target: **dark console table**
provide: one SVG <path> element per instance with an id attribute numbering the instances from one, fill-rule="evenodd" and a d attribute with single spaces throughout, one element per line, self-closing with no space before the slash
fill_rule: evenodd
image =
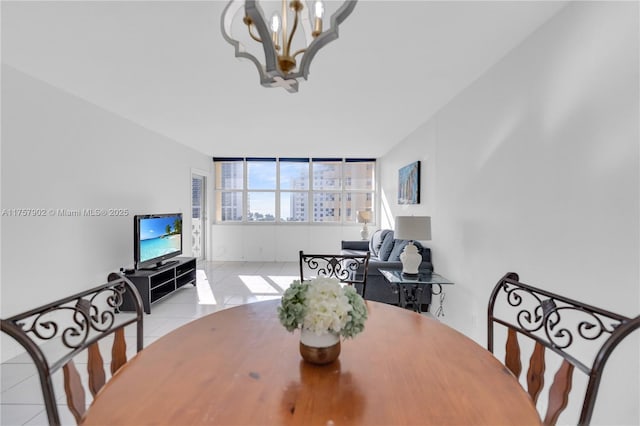
<path id="1" fill-rule="evenodd" d="M 144 313 L 151 314 L 151 304 L 167 296 L 186 284 L 193 284 L 195 287 L 196 279 L 196 258 L 179 257 L 167 262 L 167 264 L 152 270 L 137 270 L 133 273 L 125 275 L 136 287 L 143 301 Z M 134 310 L 133 304 L 129 303 L 129 298 L 125 297 L 121 310 L 126 311 Z"/>

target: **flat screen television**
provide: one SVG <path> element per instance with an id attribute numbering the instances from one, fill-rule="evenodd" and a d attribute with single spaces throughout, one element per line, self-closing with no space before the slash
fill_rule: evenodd
<path id="1" fill-rule="evenodd" d="M 171 214 L 160 214 L 138 215 L 134 216 L 134 261 L 135 269 L 156 269 L 174 262 L 164 262 L 168 259 L 182 254 L 182 213 L 173 213 Z"/>

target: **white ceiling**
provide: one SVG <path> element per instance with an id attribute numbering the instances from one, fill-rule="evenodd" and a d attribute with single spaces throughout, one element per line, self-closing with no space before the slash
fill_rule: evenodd
<path id="1" fill-rule="evenodd" d="M 2 62 L 145 127 L 211 156 L 382 156 L 563 7 L 566 2 L 550 1 L 469 1 L 383 1 L 361 0 L 340 28 L 340 38 L 319 51 L 311 65 L 309 80 L 301 82 L 299 92 L 293 95 L 279 88 L 262 88 L 254 64 L 234 58 L 232 46 L 225 42 L 220 31 L 220 16 L 226 3 L 222 1 L 148 1 L 2 2 Z"/>

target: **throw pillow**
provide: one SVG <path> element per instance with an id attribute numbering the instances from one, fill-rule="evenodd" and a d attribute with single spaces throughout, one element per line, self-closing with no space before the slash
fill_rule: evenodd
<path id="1" fill-rule="evenodd" d="M 393 234 L 393 230 L 384 229 L 380 229 L 375 231 L 370 240 L 369 245 L 369 250 L 371 254 L 371 257 L 379 258 L 380 249 L 386 237 L 389 233 Z"/>
<path id="2" fill-rule="evenodd" d="M 394 235 L 392 231 L 386 234 L 382 244 L 379 251 L 378 256 L 379 260 L 384 261 L 388 260 L 393 248 L 394 244 Z"/>
<path id="3" fill-rule="evenodd" d="M 378 257 L 378 253 L 381 245 L 382 245 L 383 239 L 382 230 L 376 230 L 373 234 L 370 239 L 369 246 L 369 250 L 372 258 L 373 257 Z"/>
<path id="4" fill-rule="evenodd" d="M 409 241 L 407 240 L 394 240 L 394 243 L 393 248 L 389 256 L 388 260 L 391 261 L 400 261 L 400 255 L 403 251 L 405 246 L 407 245 Z"/>

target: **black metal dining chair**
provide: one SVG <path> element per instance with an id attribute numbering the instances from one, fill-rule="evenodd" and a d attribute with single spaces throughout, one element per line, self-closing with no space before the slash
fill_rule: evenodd
<path id="1" fill-rule="evenodd" d="M 136 325 L 136 353 L 143 349 L 143 318 L 142 301 L 136 287 L 127 279 L 117 274 L 110 274 L 107 283 L 5 319 L 0 320 L 0 329 L 12 337 L 24 348 L 35 364 L 42 390 L 49 425 L 60 425 L 60 420 L 52 376 L 62 368 L 67 405 L 79 425 L 86 410 L 86 398 L 85 387 L 73 360 L 78 354 L 86 353 L 88 380 L 87 386 L 94 398 L 107 381 L 99 344 L 107 336 L 113 336 L 110 370 L 112 375 L 127 363 L 125 332 L 125 327 Z M 120 313 L 119 309 L 126 297 L 130 299 L 131 306 L 135 306 L 135 313 Z"/>
<path id="2" fill-rule="evenodd" d="M 572 385 L 573 371 L 577 369 L 586 375 L 588 380 L 584 395 L 578 424 L 587 426 L 590 422 L 604 368 L 611 354 L 624 338 L 640 327 L 640 316 L 630 318 L 534 287 L 520 282 L 517 273 L 507 273 L 495 286 L 490 296 L 488 308 L 488 351 L 494 352 L 494 326 L 499 325 L 506 327 L 505 365 L 518 379 L 522 369 L 518 336 L 525 337 L 534 341 L 527 374 L 527 390 L 535 405 L 544 385 L 545 369 L 545 352 L 547 349 L 560 356 L 561 364 L 550 386 L 546 412 L 543 423 L 547 425 L 554 425 L 567 405 Z"/>
<path id="3" fill-rule="evenodd" d="M 321 276 L 334 278 L 343 283 L 354 286 L 358 292 L 363 298 L 365 297 L 368 271 L 368 264 L 370 257 L 370 251 L 363 255 L 310 254 L 305 253 L 301 250 L 299 254 L 300 278 L 301 281 L 311 278 Z"/>

